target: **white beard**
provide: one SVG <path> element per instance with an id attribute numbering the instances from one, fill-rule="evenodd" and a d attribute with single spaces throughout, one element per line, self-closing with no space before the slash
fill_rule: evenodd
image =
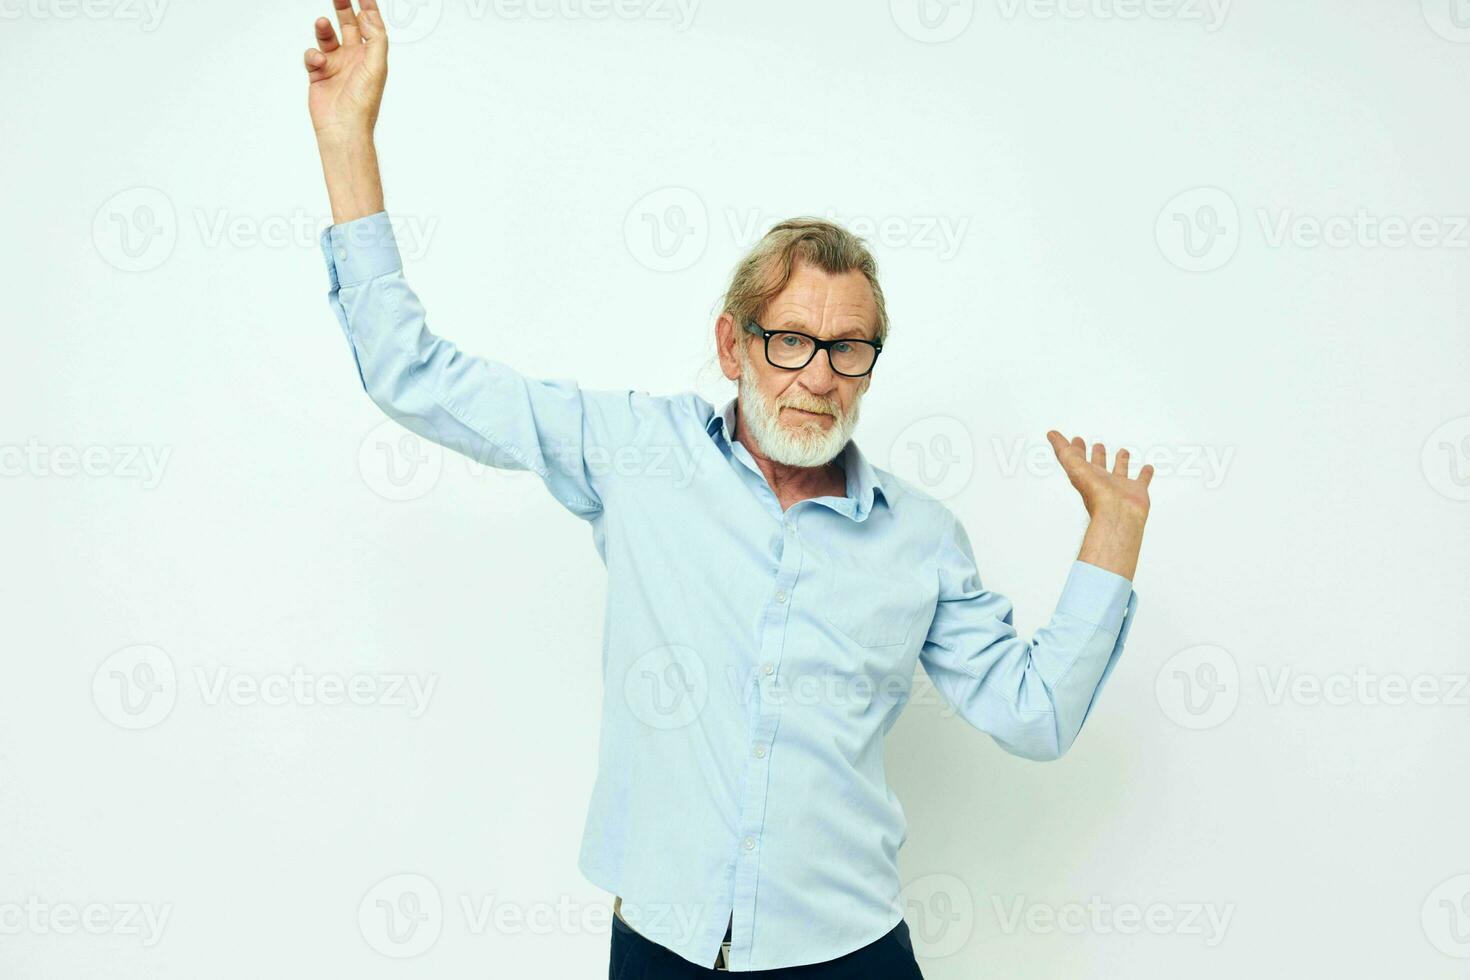
<path id="1" fill-rule="evenodd" d="M 789 427 L 778 422 L 781 405 L 770 406 L 758 389 L 750 358 L 743 356 L 739 384 L 739 423 L 748 426 L 760 451 L 770 460 L 784 465 L 812 468 L 825 466 L 838 456 L 849 441 L 859 418 L 860 394 L 846 415 L 836 414 L 834 424 L 824 431 L 819 423 L 814 420 L 795 427 Z"/>

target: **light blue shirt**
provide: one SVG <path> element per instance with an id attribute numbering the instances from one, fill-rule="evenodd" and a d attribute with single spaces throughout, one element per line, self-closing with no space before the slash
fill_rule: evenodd
<path id="1" fill-rule="evenodd" d="M 841 453 L 847 494 L 803 500 L 784 510 L 744 445 L 732 439 L 735 399 L 718 411 L 698 394 L 584 389 L 569 379 L 533 379 L 495 360 L 469 356 L 428 330 L 423 307 L 406 281 L 385 211 L 326 229 L 321 239 L 330 275 L 330 297 L 369 397 L 405 427 L 491 466 L 533 471 L 564 508 L 587 522 L 609 577 L 601 665 L 603 688 L 599 759 L 578 865 L 590 882 L 623 899 L 622 915 L 640 932 L 697 965 L 711 967 L 733 913 L 731 971 L 774 969 L 830 960 L 881 938 L 903 918 L 897 854 L 907 835 L 903 808 L 885 781 L 883 740 L 909 700 L 916 661 L 962 717 L 1015 756 L 1055 760 L 1072 745 L 1121 653 L 1137 601 L 1129 579 L 1082 561 L 1073 561 L 1052 618 L 1028 640 L 1017 635 L 1008 598 L 983 587 L 966 531 L 946 505 L 868 461 L 852 440 Z"/>

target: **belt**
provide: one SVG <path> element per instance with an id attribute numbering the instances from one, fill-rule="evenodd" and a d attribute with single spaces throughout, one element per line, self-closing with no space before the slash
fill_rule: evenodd
<path id="1" fill-rule="evenodd" d="M 713 968 L 718 971 L 729 971 L 730 948 L 732 944 L 733 916 L 728 926 Z M 621 914 L 621 897 L 616 895 L 613 910 L 618 919 L 635 932 L 637 932 Z"/>

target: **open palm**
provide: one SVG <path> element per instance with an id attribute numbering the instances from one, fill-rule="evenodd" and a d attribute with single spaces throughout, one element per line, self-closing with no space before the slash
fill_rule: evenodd
<path id="1" fill-rule="evenodd" d="M 386 78 L 388 40 L 384 22 L 375 0 L 360 0 L 361 14 L 354 13 L 353 0 L 334 0 L 335 12 L 341 28 L 340 40 L 330 21 L 323 16 L 314 23 L 317 47 L 306 50 L 304 60 L 309 79 L 308 104 L 314 127 L 319 135 L 335 131 L 372 130 L 376 121 Z"/>
<path id="2" fill-rule="evenodd" d="M 1105 446 L 1094 442 L 1091 457 L 1087 455 L 1086 443 L 1079 437 L 1068 440 L 1057 430 L 1047 432 L 1047 438 L 1073 486 L 1077 489 L 1090 516 L 1095 516 L 1104 511 L 1134 517 L 1140 520 L 1146 519 L 1150 504 L 1148 488 L 1154 473 L 1153 465 L 1146 463 L 1135 478 L 1129 479 L 1129 452 L 1125 449 L 1118 449 L 1112 469 L 1108 468 Z"/>

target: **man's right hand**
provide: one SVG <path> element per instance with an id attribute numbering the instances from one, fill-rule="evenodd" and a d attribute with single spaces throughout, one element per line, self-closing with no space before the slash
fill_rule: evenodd
<path id="1" fill-rule="evenodd" d="M 371 136 L 378 114 L 387 73 L 387 34 L 384 22 L 375 0 L 360 0 L 361 13 L 354 13 L 353 0 L 333 0 L 342 35 L 340 41 L 330 21 L 325 17 L 316 19 L 315 31 L 318 47 L 305 51 L 304 60 L 309 79 L 308 106 L 318 140 L 347 141 Z"/>

